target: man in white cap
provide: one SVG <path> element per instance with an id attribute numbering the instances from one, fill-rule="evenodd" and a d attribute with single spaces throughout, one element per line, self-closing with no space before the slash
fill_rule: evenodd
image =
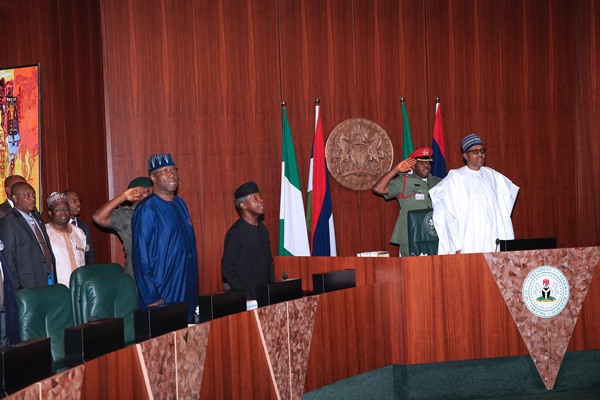
<path id="1" fill-rule="evenodd" d="M 194 323 L 194 314 L 198 299 L 198 261 L 195 235 L 188 209 L 185 203 L 175 192 L 178 187 L 178 171 L 171 154 L 158 154 L 150 157 L 148 163 L 150 178 L 153 183 L 153 193 L 139 202 L 135 209 L 132 220 L 133 243 L 132 248 L 133 267 L 138 291 L 140 307 L 147 308 L 165 303 L 188 302 L 188 321 Z"/>
<path id="2" fill-rule="evenodd" d="M 496 251 L 496 239 L 513 240 L 514 236 L 511 215 L 519 188 L 503 175 L 489 167 L 484 166 L 487 152 L 480 137 L 475 134 L 469 134 L 461 142 L 462 152 L 466 165 L 458 169 L 451 170 L 448 174 L 430 193 L 434 210 L 433 217 L 434 224 L 439 240 L 438 254 L 489 252 Z"/>
<path id="3" fill-rule="evenodd" d="M 81 266 L 85 265 L 85 253 L 88 246 L 86 235 L 82 229 L 70 223 L 70 208 L 66 197 L 63 193 L 53 192 L 47 200 L 49 223 L 46 224 L 46 228 L 55 257 L 56 261 L 57 283 L 63 284 L 69 286 L 70 278 L 72 271 Z"/>

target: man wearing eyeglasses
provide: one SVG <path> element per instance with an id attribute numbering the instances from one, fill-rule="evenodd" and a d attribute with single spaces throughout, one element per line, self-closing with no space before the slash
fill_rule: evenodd
<path id="1" fill-rule="evenodd" d="M 400 206 L 400 211 L 390 242 L 400 246 L 400 256 L 409 256 L 408 220 L 407 215 L 409 211 L 432 208 L 429 190 L 439 183 L 441 179 L 430 174 L 433 150 L 426 146 L 415 151 L 379 179 L 372 188 L 374 193 L 382 196 L 387 200 L 396 198 Z M 410 174 L 406 173 L 412 170 Z"/>
<path id="2" fill-rule="evenodd" d="M 496 239 L 507 240 L 515 239 L 511 218 L 512 211 L 519 188 L 503 175 L 491 168 L 485 166 L 487 150 L 479 136 L 471 133 L 462 139 L 461 148 L 466 165 L 458 169 L 451 170 L 446 177 L 430 192 L 434 211 L 433 216 L 434 225 L 439 239 L 438 254 L 489 252 L 496 251 Z"/>
<path id="3" fill-rule="evenodd" d="M 165 303 L 188 302 L 188 322 L 194 322 L 194 314 L 198 298 L 198 262 L 195 233 L 187 206 L 183 200 L 175 194 L 178 187 L 178 171 L 171 154 L 157 154 L 150 157 L 148 161 L 149 172 L 153 185 L 153 193 L 139 202 L 135 209 L 132 220 L 133 243 L 132 248 L 133 267 L 137 286 L 140 308 L 148 308 Z"/>
<path id="4" fill-rule="evenodd" d="M 87 237 L 82 229 L 70 223 L 70 209 L 68 201 L 66 197 L 63 193 L 53 192 L 47 200 L 49 223 L 45 224 L 48 235 L 56 261 L 57 283 L 65 284 L 68 288 L 72 271 L 81 266 L 85 265 L 85 255 L 87 247 Z"/>

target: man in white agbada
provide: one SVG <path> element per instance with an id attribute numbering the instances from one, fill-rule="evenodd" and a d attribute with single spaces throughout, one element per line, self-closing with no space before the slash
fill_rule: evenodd
<path id="1" fill-rule="evenodd" d="M 52 249 L 56 259 L 56 282 L 63 284 L 69 287 L 70 277 L 73 270 L 85 264 L 85 252 L 88 247 L 87 243 L 87 239 L 83 230 L 75 225 L 69 223 L 70 208 L 66 197 L 63 193 L 53 192 L 47 200 L 48 210 L 48 214 L 50 222 L 46 224 L 46 228 Z"/>
<path id="2" fill-rule="evenodd" d="M 429 192 L 432 200 L 434 225 L 439 239 L 438 254 L 489 252 L 496 251 L 496 239 L 513 240 L 514 236 L 511 215 L 519 188 L 503 175 L 489 167 L 484 166 L 487 150 L 478 134 L 470 134 L 461 140 L 461 146 L 466 165 L 458 169 L 451 170 L 445 178 Z"/>

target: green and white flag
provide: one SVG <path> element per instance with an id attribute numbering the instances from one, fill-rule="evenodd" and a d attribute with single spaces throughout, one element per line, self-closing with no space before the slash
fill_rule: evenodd
<path id="1" fill-rule="evenodd" d="M 309 256 L 310 254 L 304 207 L 299 176 L 295 153 L 290 129 L 287 117 L 287 110 L 283 108 L 282 119 L 283 117 L 282 130 L 282 170 L 280 203 L 279 256 Z"/>

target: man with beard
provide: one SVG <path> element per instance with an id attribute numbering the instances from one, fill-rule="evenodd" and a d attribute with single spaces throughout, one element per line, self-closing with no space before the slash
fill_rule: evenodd
<path id="1" fill-rule="evenodd" d="M 138 203 L 133 215 L 132 222 L 133 242 L 132 249 L 134 274 L 138 288 L 140 308 L 147 308 L 165 303 L 188 302 L 188 322 L 194 322 L 194 314 L 198 299 L 198 261 L 195 235 L 188 209 L 184 201 L 175 194 L 178 187 L 178 171 L 171 154 L 158 154 L 150 157 L 148 163 L 150 178 L 153 183 L 153 193 Z"/>
<path id="2" fill-rule="evenodd" d="M 409 246 L 407 213 L 412 210 L 431 209 L 432 205 L 431 199 L 429 194 L 431 189 L 440 182 L 441 179 L 430 174 L 433 150 L 427 146 L 416 150 L 379 179 L 375 184 L 372 189 L 375 194 L 381 195 L 387 200 L 396 198 L 400 206 L 400 211 L 390 242 L 400 246 L 400 256 L 409 256 Z"/>
<path id="3" fill-rule="evenodd" d="M 258 286 L 263 283 L 269 283 L 274 281 L 274 271 L 268 231 L 262 221 L 264 214 L 264 202 L 257 184 L 253 182 L 247 182 L 236 189 L 234 194 L 236 209 L 241 217 L 231 226 L 226 234 L 224 242 L 224 249 L 222 261 L 222 275 L 225 283 L 235 290 L 245 290 L 249 299 L 257 299 Z"/>
<path id="4" fill-rule="evenodd" d="M 503 175 L 491 168 L 484 166 L 487 152 L 480 137 L 473 133 L 463 138 L 461 145 L 463 155 L 466 165 L 458 169 L 451 170 L 446 177 L 430 192 L 434 209 L 433 220 L 439 240 L 438 254 L 450 254 L 484 252 L 496 251 L 496 240 L 513 240 L 514 236 L 511 215 L 519 188 Z"/>
<path id="5" fill-rule="evenodd" d="M 86 236 L 87 242 L 87 249 L 85 253 L 85 264 L 87 265 L 95 263 L 95 250 L 92 242 L 91 229 L 87 223 L 79 218 L 81 211 L 81 201 L 78 194 L 72 190 L 66 190 L 62 193 L 66 196 L 70 209 L 70 223 L 83 230 Z"/>
<path id="6" fill-rule="evenodd" d="M 50 222 L 46 224 L 47 231 L 56 261 L 57 282 L 69 286 L 70 279 L 72 271 L 85 264 L 85 252 L 87 245 L 87 240 L 85 234 L 81 229 L 74 225 L 69 223 L 70 208 L 65 195 L 61 193 L 53 192 L 47 200 L 48 214 Z"/>

